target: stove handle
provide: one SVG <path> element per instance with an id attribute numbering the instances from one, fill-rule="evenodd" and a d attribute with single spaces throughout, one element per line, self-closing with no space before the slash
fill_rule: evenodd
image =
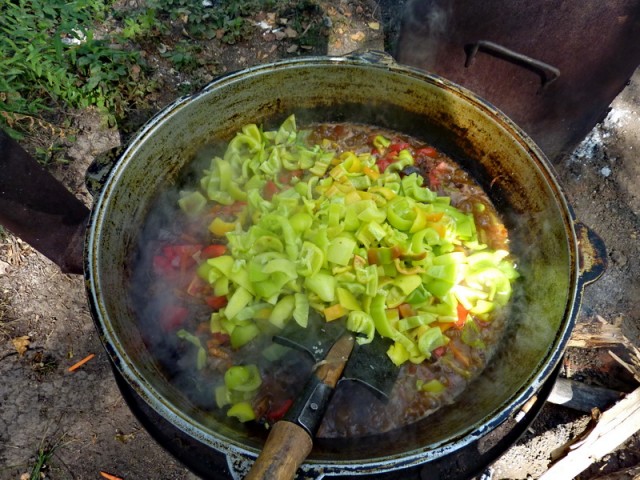
<path id="1" fill-rule="evenodd" d="M 560 75 L 560 70 L 548 64 L 512 50 L 490 41 L 481 40 L 472 44 L 468 44 L 464 47 L 466 55 L 465 68 L 469 68 L 472 64 L 478 52 L 482 51 L 537 73 L 541 79 L 541 86 L 537 93 L 540 94 L 552 83 L 557 80 Z"/>

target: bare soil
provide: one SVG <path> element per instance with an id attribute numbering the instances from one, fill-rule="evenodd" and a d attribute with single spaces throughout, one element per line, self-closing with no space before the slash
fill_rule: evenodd
<path id="1" fill-rule="evenodd" d="M 82 277 L 62 274 L 58 267 L 19 239 L 9 235 L 0 242 L 0 452 L 0 479 L 16 479 L 31 472 L 35 463 L 49 452 L 43 479 L 97 479 L 101 470 L 126 479 L 193 479 L 197 478 L 161 448 L 139 424 L 122 398 L 89 313 Z M 599 234 L 606 244 L 609 266 L 603 277 L 585 289 L 579 323 L 594 323 L 599 315 L 607 322 L 620 325 L 623 332 L 637 347 L 640 342 L 640 321 L 637 303 L 640 298 L 640 269 L 638 239 L 640 232 L 640 164 L 636 158 L 640 150 L 640 70 L 613 104 L 609 115 L 574 153 L 553 165 L 579 220 Z M 179 91 L 189 85 L 217 75 L 285 57 L 314 54 L 344 54 L 359 48 L 385 49 L 384 14 L 374 1 L 327 1 L 310 21 L 325 22 L 324 38 L 307 46 L 300 38 L 275 36 L 272 28 L 259 28 L 251 39 L 230 47 L 214 40 L 203 45 L 203 55 L 216 60 L 215 67 L 195 78 L 175 72 L 153 50 L 146 53 L 166 88 L 151 97 L 149 110 L 130 115 L 131 124 L 140 124 L 160 108 L 179 96 Z M 580 433 L 589 420 L 587 415 L 547 403 L 527 433 L 492 466 L 494 479 L 537 478 L 548 466 L 552 451 Z M 66 145 L 64 155 L 70 162 L 52 168 L 54 175 L 90 207 L 93 199 L 84 186 L 84 172 L 97 155 L 120 144 L 124 136 L 117 128 L 107 128 L 94 110 L 73 113 L 72 126 L 78 137 Z M 568 349 L 561 375 L 626 392 L 637 386 L 631 376 L 608 356 L 607 349 Z M 593 479 L 640 464 L 640 439 L 637 434 L 619 449 L 599 461 L 579 478 Z M 96 357 L 75 372 L 68 372 L 68 367 L 92 352 Z M 255 22 L 274 20 L 265 11 Z"/>

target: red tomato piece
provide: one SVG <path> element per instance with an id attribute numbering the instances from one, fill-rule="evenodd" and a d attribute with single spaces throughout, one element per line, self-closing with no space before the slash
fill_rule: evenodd
<path id="1" fill-rule="evenodd" d="M 437 151 L 435 148 L 431 147 L 426 147 L 419 149 L 416 153 L 419 155 L 428 156 L 426 157 L 436 158 L 437 156 Z"/>
<path id="2" fill-rule="evenodd" d="M 395 143 L 391 144 L 388 148 L 388 152 L 392 153 L 396 153 L 402 150 L 410 148 L 408 143 L 401 142 L 399 143 Z"/>
<path id="3" fill-rule="evenodd" d="M 169 305 L 164 308 L 161 314 L 160 319 L 160 323 L 163 330 L 168 331 L 172 331 L 177 329 L 184 325 L 184 323 L 189 313 L 188 309 L 182 306 L 173 305 Z"/>
<path id="4" fill-rule="evenodd" d="M 264 195 L 267 200 L 271 200 L 274 194 L 276 194 L 279 190 L 278 186 L 272 181 L 270 179 L 266 184 L 264 188 Z"/>
<path id="5" fill-rule="evenodd" d="M 227 252 L 227 248 L 225 245 L 217 244 L 213 244 L 206 247 L 201 250 L 201 258 L 206 259 L 218 257 L 223 255 Z"/>
<path id="6" fill-rule="evenodd" d="M 172 268 L 171 265 L 171 261 L 162 255 L 157 255 L 153 257 L 153 267 L 154 271 L 158 274 L 165 275 L 171 272 Z"/>
<path id="7" fill-rule="evenodd" d="M 212 336 L 216 344 L 222 346 L 230 343 L 230 337 L 228 334 L 220 332 L 216 332 L 212 334 Z"/>
<path id="8" fill-rule="evenodd" d="M 376 163 L 381 173 L 385 173 L 384 172 L 388 166 L 392 163 L 389 159 L 385 157 L 386 158 L 379 159 Z"/>
<path id="9" fill-rule="evenodd" d="M 439 358 L 443 356 L 445 354 L 446 350 L 446 346 L 442 346 L 433 350 L 432 354 L 437 358 Z"/>
<path id="10" fill-rule="evenodd" d="M 273 422 L 280 420 L 286 413 L 289 409 L 293 403 L 293 399 L 286 399 L 283 403 L 267 413 L 266 417 L 268 421 Z"/>
<path id="11" fill-rule="evenodd" d="M 205 302 L 214 310 L 218 310 L 226 306 L 228 302 L 228 300 L 226 296 L 209 296 L 205 298 Z"/>

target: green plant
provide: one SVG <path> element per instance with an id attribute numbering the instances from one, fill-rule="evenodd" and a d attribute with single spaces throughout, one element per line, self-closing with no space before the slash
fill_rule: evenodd
<path id="1" fill-rule="evenodd" d="M 196 38 L 211 38 L 215 36 L 225 43 L 232 44 L 247 37 L 253 31 L 254 27 L 249 20 L 249 17 L 261 11 L 291 4 L 292 0 L 244 0 L 216 1 L 212 7 L 205 7 L 202 1 L 182 0 L 151 0 L 152 7 L 157 10 L 159 18 L 168 19 L 175 22 L 181 22 L 188 34 Z"/>
<path id="2" fill-rule="evenodd" d="M 65 436 L 63 433 L 60 437 L 54 440 L 46 440 L 44 436 L 39 444 L 35 463 L 32 468 L 30 473 L 29 480 L 40 480 L 43 478 L 44 474 L 49 467 L 49 464 L 54 455 L 56 450 L 69 442 L 64 442 Z"/>
<path id="3" fill-rule="evenodd" d="M 122 115 L 132 99 L 139 98 L 149 86 L 143 80 L 142 62 L 138 53 L 112 47 L 109 41 L 94 38 L 93 29 L 94 22 L 103 19 L 112 0 L 15 0 L 3 3 L 0 7 L 0 70 L 3 74 L 0 78 L 0 126 L 16 137 L 20 136 L 19 126 L 24 120 L 31 121 L 56 106 L 79 108 L 95 105 L 108 115 L 111 121 Z"/>
<path id="4" fill-rule="evenodd" d="M 173 49 L 162 54 L 162 56 L 169 59 L 177 69 L 183 72 L 190 72 L 199 66 L 197 55 L 202 49 L 197 45 L 185 40 L 181 40 L 174 45 Z"/>

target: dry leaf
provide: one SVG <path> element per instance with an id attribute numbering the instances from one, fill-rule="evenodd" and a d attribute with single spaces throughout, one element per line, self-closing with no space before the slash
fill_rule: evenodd
<path id="1" fill-rule="evenodd" d="M 135 438 L 135 435 L 132 433 L 126 434 L 120 433 L 116 433 L 115 438 L 119 441 L 124 444 L 126 444 Z"/>
<path id="2" fill-rule="evenodd" d="M 285 35 L 289 38 L 297 38 L 298 36 L 298 35 L 297 31 L 290 27 L 287 27 L 284 31 Z"/>
<path id="3" fill-rule="evenodd" d="M 0 275 L 4 275 L 6 272 L 8 267 L 10 266 L 9 263 L 0 260 Z"/>
<path id="4" fill-rule="evenodd" d="M 30 337 L 28 336 L 20 336 L 22 337 L 17 337 L 11 340 L 14 346 L 20 357 L 21 356 L 23 356 L 26 352 L 30 344 Z"/>
<path id="5" fill-rule="evenodd" d="M 294 44 L 287 48 L 287 53 L 294 53 L 298 50 L 298 46 Z"/>
<path id="6" fill-rule="evenodd" d="M 376 31 L 380 29 L 380 25 L 379 22 L 371 22 L 367 25 L 373 30 L 377 30 Z"/>
<path id="7" fill-rule="evenodd" d="M 354 41 L 359 42 L 365 39 L 365 35 L 363 32 L 359 31 L 354 34 L 353 34 L 349 37 Z"/>

